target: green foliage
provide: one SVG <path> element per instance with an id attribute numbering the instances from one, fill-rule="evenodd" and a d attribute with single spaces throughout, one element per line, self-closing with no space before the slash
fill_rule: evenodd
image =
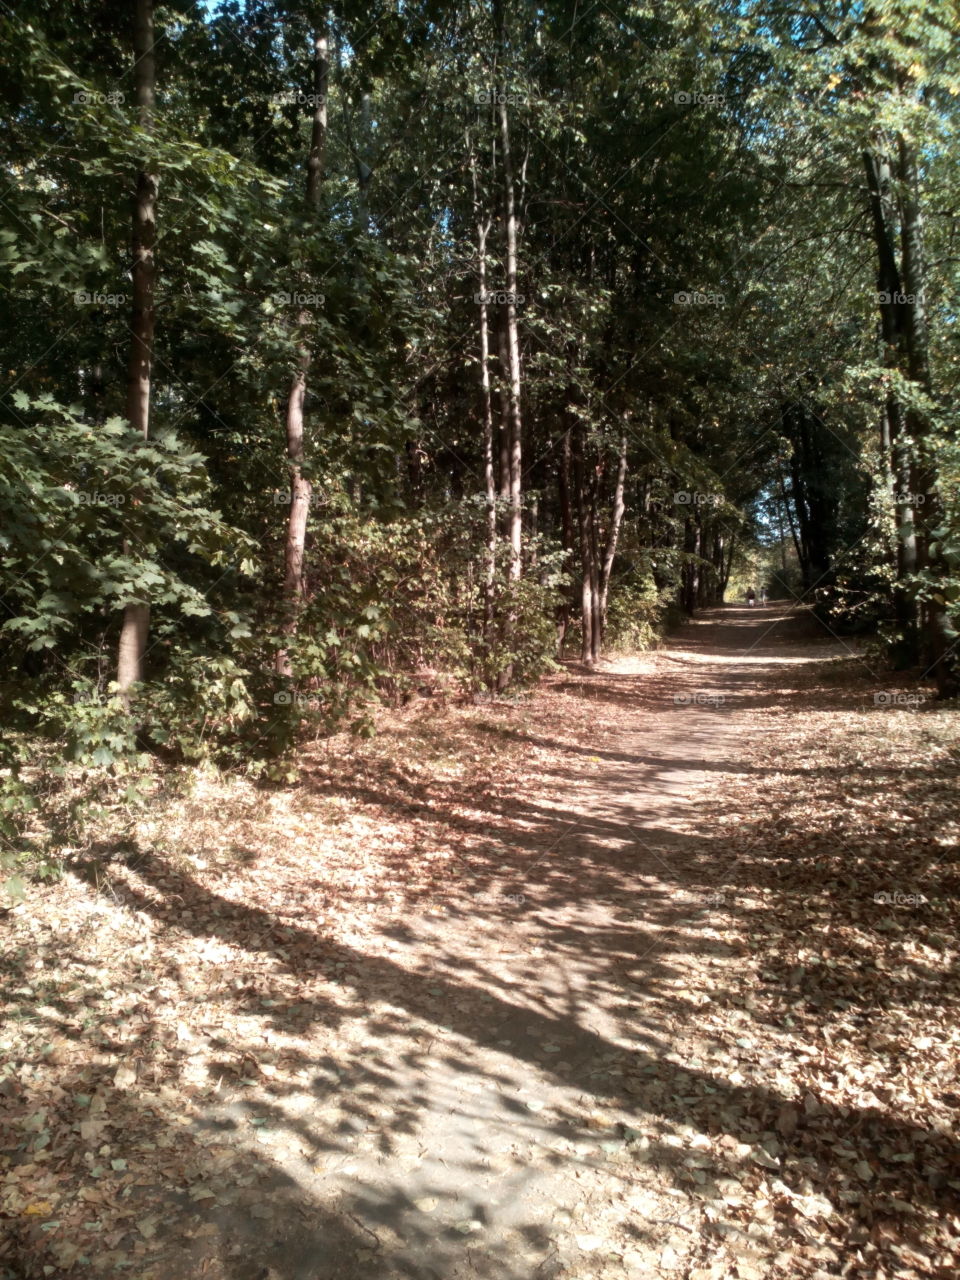
<path id="1" fill-rule="evenodd" d="M 554 661 L 558 622 L 575 631 L 583 544 L 599 563 L 610 532 L 621 437 L 627 437 L 625 507 L 609 602 L 606 640 L 617 649 L 649 646 L 666 618 L 716 601 L 732 555 L 731 599 L 758 576 L 818 605 L 834 630 L 873 631 L 905 643 L 895 603 L 905 589 L 925 608 L 942 601 L 953 637 L 960 603 L 960 466 L 955 405 L 960 384 L 952 210 L 957 198 L 957 53 L 938 13 L 898 1 L 879 14 L 827 3 L 814 18 L 788 5 L 605 6 L 578 13 L 412 5 L 377 18 L 352 5 L 333 10 L 321 207 L 306 210 L 302 196 L 310 135 L 310 37 L 318 12 L 306 5 L 158 9 L 159 93 L 149 136 L 124 92 L 131 55 L 127 16 L 82 0 L 60 13 L 41 3 L 0 19 L 9 55 L 0 88 L 7 123 L 0 145 L 0 327 L 6 388 L 0 393 L 1 712 L 21 743 L 39 742 L 88 775 L 94 805 L 156 760 L 215 763 L 290 779 L 303 738 L 346 726 L 369 733 L 375 706 L 425 684 L 459 694 L 535 681 Z M 880 346 L 861 153 L 900 137 L 916 142 L 927 218 L 929 387 Z M 506 276 L 499 121 L 479 89 L 510 92 L 509 122 L 518 169 L 523 525 L 522 576 L 511 574 L 501 412 L 508 370 L 498 351 L 506 303 L 488 306 L 496 536 L 490 587 L 480 360 L 478 227 L 487 225 L 486 282 L 497 296 Z M 130 433 L 125 405 L 130 332 L 129 190 L 145 159 L 160 173 L 150 440 Z M 877 441 L 881 410 L 892 395 L 910 418 L 906 465 L 939 477 L 940 509 L 926 562 L 910 577 L 896 569 L 896 514 Z M 293 370 L 308 353 L 303 475 L 312 485 L 304 599 L 294 619 L 282 588 L 290 472 L 284 432 Z M 152 607 L 145 682 L 126 703 L 114 696 L 120 610 L 132 599 Z M 278 649 L 292 656 L 292 677 L 276 676 Z"/>
<path id="2" fill-rule="evenodd" d="M 608 605 L 606 636 L 607 644 L 612 651 L 627 653 L 655 647 L 663 632 L 668 602 L 650 578 L 644 580 L 633 574 L 613 584 Z"/>
<path id="3" fill-rule="evenodd" d="M 0 446 L 7 466 L 0 481 L 0 543 L 4 556 L 4 591 L 13 615 L 3 625 L 4 638 L 21 641 L 28 650 L 49 649 L 90 615 L 137 596 L 155 605 L 175 608 L 185 617 L 205 615 L 210 607 L 201 591 L 171 566 L 176 555 L 202 556 L 213 567 L 242 552 L 246 541 L 222 523 L 208 505 L 209 487 L 201 457 L 172 432 L 159 430 L 148 442 L 131 433 L 120 417 L 97 424 L 87 421 L 80 410 L 57 404 L 49 394 L 30 400 L 23 392 L 13 392 L 14 422 L 0 422 Z"/>
<path id="4" fill-rule="evenodd" d="M 494 686 L 509 668 L 516 684 L 531 683 L 552 666 L 557 633 L 552 620 L 565 579 L 560 567 L 563 553 L 540 546 L 536 571 L 515 582 L 509 578 L 507 552 L 501 543 L 493 587 L 494 619 L 487 625 L 486 553 L 478 550 L 483 510 L 477 502 L 468 500 L 378 523 L 352 512 L 333 520 L 327 528 L 327 543 L 315 561 L 318 586 L 302 616 L 299 634 L 292 646 L 294 686 L 280 697 L 283 705 L 324 729 L 336 726 L 366 704 L 384 698 L 396 700 L 417 684 L 439 682 L 452 694 Z"/>

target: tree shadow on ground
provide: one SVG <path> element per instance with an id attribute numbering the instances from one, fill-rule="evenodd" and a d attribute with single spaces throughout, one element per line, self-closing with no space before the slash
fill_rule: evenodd
<path id="1" fill-rule="evenodd" d="M 867 1161 L 884 1196 L 945 1214 L 951 1208 L 950 1167 L 960 1153 L 954 1135 L 939 1133 L 933 1146 L 924 1119 L 898 1114 L 891 1097 L 850 1107 L 820 1091 L 787 1135 L 778 1122 L 793 1097 L 778 1081 L 778 1062 L 751 1059 L 750 965 L 771 925 L 768 894 L 776 891 L 800 920 L 811 897 L 811 866 L 783 876 L 784 849 L 806 837 L 802 813 L 746 813 L 731 836 L 719 808 L 696 816 L 692 833 L 670 824 L 682 809 L 667 802 L 653 815 L 639 811 L 630 791 L 646 785 L 642 752 L 609 752 L 599 794 L 582 791 L 582 743 L 548 780 L 583 801 L 579 806 L 529 797 L 518 779 L 509 804 L 479 792 L 465 797 L 457 783 L 435 794 L 413 790 L 404 775 L 346 787 L 356 801 L 401 821 L 413 798 L 435 819 L 434 839 L 456 853 L 426 897 L 411 893 L 405 912 L 376 923 L 374 943 L 349 943 L 303 921 L 304 901 L 271 908 L 233 898 L 228 874 L 217 888 L 148 849 L 132 854 L 112 884 L 122 911 L 174 956 L 191 939 L 214 949 L 195 974 L 178 961 L 148 982 L 152 951 L 144 955 L 144 989 L 85 1027 L 77 1018 L 98 983 L 95 949 L 77 944 L 76 964 L 91 989 L 27 995 L 42 1032 L 82 1044 L 85 1061 L 30 1102 L 27 1120 L 44 1101 L 64 1131 L 95 1119 L 91 1140 L 51 1155 L 54 1172 L 135 1208 L 103 1248 L 137 1261 L 142 1277 L 276 1278 L 477 1275 L 522 1280 L 563 1268 L 548 1219 L 533 1212 L 524 1197 L 555 1169 L 593 1169 L 628 1190 L 653 1166 L 700 1208 L 729 1181 L 748 1186 L 759 1159 L 799 1198 L 813 1188 L 837 1191 L 845 1167 Z M 890 912 L 871 900 L 876 886 L 898 883 L 907 853 L 901 830 L 877 831 L 869 862 L 849 891 L 864 897 L 861 933 L 834 962 L 835 987 L 808 992 L 787 963 L 767 955 L 764 976 L 770 1008 L 788 1018 L 809 996 L 824 1026 L 852 1013 L 866 1020 L 896 1001 L 943 1001 L 943 969 L 924 951 L 904 955 L 895 991 L 887 974 L 870 967 L 871 939 L 884 936 Z M 179 1167 L 148 1187 L 92 1174 L 101 1139 L 131 1165 L 169 1149 Z M 676 1031 L 721 1008 L 741 1030 L 742 1052 L 705 1025 L 699 1053 L 677 1062 Z M 38 1276 L 40 1220 L 1 1259 L 13 1275 Z M 624 1209 L 620 1227 L 640 1243 L 663 1244 L 664 1225 Z M 879 1209 L 850 1206 L 846 1240 L 857 1248 L 876 1230 Z M 731 1145 L 702 1151 L 692 1166 L 675 1138 L 687 1127 Z M 5 1147 L 18 1164 L 41 1155 L 31 1128 L 17 1127 Z M 890 778 L 875 771 L 847 779 L 853 798 L 879 797 Z M 695 954 L 719 965 L 711 989 L 690 988 L 689 957 Z M 446 1115 L 442 1143 L 420 1152 L 427 1113 Z M 613 1108 L 621 1126 L 598 1136 L 589 1119 L 590 1107 Z M 699 1256 L 710 1256 L 723 1234 L 700 1218 Z M 172 992 L 182 1003 L 182 1021 L 170 1025 L 155 1009 Z M 135 1065 L 136 1087 L 116 1087 L 117 1054 Z M 931 823 L 951 821 L 953 803 L 945 793 L 927 811 Z M 205 1078 L 227 1084 L 215 1099 L 199 1086 L 191 1064 L 200 1060 Z M 77 863 L 73 873 L 87 884 L 100 884 L 102 865 Z M 512 1143 L 528 1154 L 504 1172 L 495 1165 Z M 671 767 L 703 769 L 703 759 L 672 756 Z M 110 1097 L 110 1115 L 89 1110 L 95 1097 Z M 135 1225 L 162 1210 L 149 1238 Z M 904 778 L 903 804 L 922 779 Z M 311 786 L 322 795 L 335 785 L 317 776 Z M 821 779 L 813 767 L 796 772 L 806 783 Z M 181 1095 L 158 1098 L 160 1081 Z"/>

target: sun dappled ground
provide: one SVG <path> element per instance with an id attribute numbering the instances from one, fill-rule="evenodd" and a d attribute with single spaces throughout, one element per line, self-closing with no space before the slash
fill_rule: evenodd
<path id="1" fill-rule="evenodd" d="M 384 714 L 373 742 L 337 738 L 309 750 L 300 787 L 270 794 L 245 781 L 197 774 L 190 794 L 154 812 L 125 840 L 82 851 L 60 884 L 41 888 L 4 919 L 3 1140 L 0 1261 L 12 1277 L 94 1273 L 156 1277 L 586 1277 L 945 1276 L 957 1273 L 957 946 L 957 712 L 873 695 L 898 692 L 838 643 L 786 612 L 725 609 L 686 626 L 667 649 L 605 664 L 597 673 L 570 667 L 518 702 L 456 708 L 427 699 L 401 714 Z"/>

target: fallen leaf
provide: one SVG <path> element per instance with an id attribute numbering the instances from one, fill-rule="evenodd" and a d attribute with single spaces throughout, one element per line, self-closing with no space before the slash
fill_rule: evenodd
<path id="1" fill-rule="evenodd" d="M 137 1078 L 137 1074 L 135 1068 L 127 1064 L 121 1064 L 118 1068 L 114 1076 L 113 1081 L 115 1086 L 120 1089 L 125 1089 L 135 1085 Z"/>
<path id="2" fill-rule="evenodd" d="M 781 1136 L 788 1139 L 795 1133 L 799 1117 L 799 1113 L 793 1105 L 786 1104 L 781 1107 L 777 1121 L 777 1129 Z"/>

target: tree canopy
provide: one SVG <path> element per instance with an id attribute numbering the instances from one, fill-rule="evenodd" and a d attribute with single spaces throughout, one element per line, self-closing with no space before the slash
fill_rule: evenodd
<path id="1" fill-rule="evenodd" d="M 480 698 L 521 686 L 564 656 L 595 663 L 605 646 L 646 643 L 667 620 L 753 586 L 812 604 L 835 633 L 876 633 L 895 664 L 955 696 L 960 585 L 960 473 L 955 410 L 959 52 L 946 7 L 907 0 L 593 5 L 273 3 L 29 2 L 3 14 L 0 236 L 4 388 L 0 394 L 3 690 L 9 813 L 30 802 L 20 775 L 36 740 L 68 741 L 73 759 L 106 770 L 147 751 L 192 759 L 204 752 L 282 777 L 304 724 L 365 726 L 367 705 L 438 679 Z"/>

